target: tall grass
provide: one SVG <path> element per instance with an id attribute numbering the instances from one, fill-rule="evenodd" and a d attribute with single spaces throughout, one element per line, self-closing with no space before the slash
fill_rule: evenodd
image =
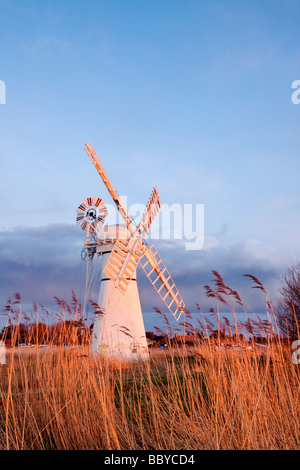
<path id="1" fill-rule="evenodd" d="M 224 325 L 220 324 L 216 335 L 210 336 L 193 347 L 170 347 L 166 350 L 151 350 L 150 361 L 131 364 L 108 360 L 90 355 L 87 346 L 77 344 L 68 348 L 58 345 L 46 348 L 35 347 L 24 349 L 13 347 L 7 351 L 7 365 L 0 368 L 0 449 L 52 449 L 167 450 L 222 449 L 300 449 L 300 443 L 300 366 L 292 363 L 290 345 L 267 331 L 265 348 L 247 341 L 237 334 L 231 348 L 223 344 L 221 335 Z M 240 333 L 238 321 L 232 325 L 233 333 Z M 235 292 L 228 293 L 237 299 Z M 216 291 L 207 289 L 212 294 Z M 225 289 L 219 285 L 217 289 Z"/>
<path id="2" fill-rule="evenodd" d="M 188 353 L 184 349 L 168 351 L 154 351 L 149 363 L 136 364 L 129 366 L 119 362 L 111 363 L 102 359 L 90 358 L 82 348 L 64 349 L 60 347 L 46 350 L 10 351 L 8 355 L 8 366 L 1 369 L 0 392 L 0 449 L 222 449 L 299 449 L 300 443 L 299 428 L 299 399 L 300 385 L 299 366 L 292 364 L 289 351 L 280 351 L 273 343 L 264 355 L 259 351 L 246 350 L 217 350 L 210 344 L 200 345 Z"/>

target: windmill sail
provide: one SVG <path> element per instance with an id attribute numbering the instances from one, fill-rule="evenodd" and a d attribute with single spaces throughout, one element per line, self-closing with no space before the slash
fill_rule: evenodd
<path id="1" fill-rule="evenodd" d="M 153 245 L 145 250 L 144 258 L 140 261 L 140 265 L 156 291 L 165 305 L 176 320 L 178 321 L 185 307 L 184 302 L 171 276 L 158 253 Z"/>
<path id="2" fill-rule="evenodd" d="M 131 238 L 126 240 L 118 239 L 103 270 L 108 277 L 115 282 L 115 286 L 123 293 L 125 293 L 130 281 L 135 274 L 137 266 L 144 252 L 144 247 L 140 239 L 137 239 L 137 248 L 133 251 L 130 250 L 130 242 L 135 240 Z"/>
<path id="3" fill-rule="evenodd" d="M 108 277 L 115 282 L 115 286 L 121 290 L 124 293 L 134 275 L 138 264 L 145 251 L 145 247 L 141 239 L 147 234 L 161 206 L 159 193 L 156 187 L 154 187 L 145 211 L 141 220 L 132 237 L 126 240 L 118 239 L 110 256 L 104 270 Z"/>
<path id="4" fill-rule="evenodd" d="M 86 152 L 90 157 L 112 197 L 117 207 L 127 226 L 128 230 L 131 235 L 130 239 L 118 239 L 115 244 L 110 256 L 103 270 L 110 279 L 114 281 L 115 287 L 119 289 L 122 293 L 125 293 L 128 285 L 134 274 L 139 263 L 156 291 L 177 322 L 185 306 L 184 302 L 171 276 L 154 246 L 147 247 L 143 239 L 148 232 L 154 219 L 161 207 L 160 197 L 156 187 L 154 187 L 141 221 L 137 227 L 134 226 L 132 219 L 126 207 L 110 182 L 100 161 L 90 141 L 85 147 Z"/>

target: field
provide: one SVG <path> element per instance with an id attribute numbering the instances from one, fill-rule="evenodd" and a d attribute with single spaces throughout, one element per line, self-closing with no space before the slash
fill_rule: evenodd
<path id="1" fill-rule="evenodd" d="M 290 345 L 271 342 L 262 347 L 242 341 L 236 342 L 233 347 L 220 347 L 221 342 L 217 339 L 200 342 L 198 346 L 152 350 L 149 362 L 129 365 L 91 357 L 86 346 L 41 348 L 37 346 L 25 349 L 14 347 L 7 350 L 7 364 L 0 366 L 0 449 L 69 449 L 144 450 L 247 449 L 300 449 L 300 365 L 292 364 Z"/>

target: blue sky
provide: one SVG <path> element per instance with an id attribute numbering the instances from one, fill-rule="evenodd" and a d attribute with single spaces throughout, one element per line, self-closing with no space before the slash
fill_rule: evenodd
<path id="1" fill-rule="evenodd" d="M 78 288 L 80 250 L 85 237 L 75 225 L 75 210 L 84 197 L 96 195 L 111 203 L 110 197 L 84 150 L 84 145 L 91 140 L 110 178 L 120 195 L 126 196 L 129 204 L 146 203 L 154 185 L 158 186 L 163 202 L 167 204 L 205 204 L 205 243 L 203 249 L 196 252 L 186 252 L 181 242 L 155 242 L 192 310 L 196 301 L 207 305 L 202 286 L 210 282 L 212 268 L 218 271 L 250 298 L 255 309 L 262 309 L 264 304 L 241 278 L 241 273 L 250 272 L 265 281 L 271 295 L 275 295 L 282 271 L 299 257 L 299 190 L 300 106 L 291 103 L 292 82 L 300 78 L 300 2 L 291 0 L 233 1 L 160 0 L 58 1 L 0 0 L 0 79 L 6 83 L 6 105 L 0 105 L 1 206 L 0 237 L 2 249 L 0 298 L 3 306 L 8 296 L 18 291 L 28 303 L 35 301 L 46 304 L 55 295 L 68 296 L 71 288 Z M 141 279 L 141 297 L 144 310 L 152 309 L 153 297 L 151 286 Z"/>

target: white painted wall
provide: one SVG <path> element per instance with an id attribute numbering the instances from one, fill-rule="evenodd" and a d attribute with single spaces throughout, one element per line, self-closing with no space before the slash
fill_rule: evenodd
<path id="1" fill-rule="evenodd" d="M 111 252 L 102 253 L 102 267 L 101 282 L 98 303 L 100 308 L 104 310 L 103 316 L 99 315 L 95 315 L 93 334 L 93 351 L 96 353 L 101 353 L 107 356 L 114 357 L 122 360 L 131 361 L 140 359 L 147 360 L 149 356 L 144 324 L 139 296 L 137 284 L 137 280 L 131 280 L 124 295 L 115 287 L 113 281 L 109 280 L 103 270 Z"/>

